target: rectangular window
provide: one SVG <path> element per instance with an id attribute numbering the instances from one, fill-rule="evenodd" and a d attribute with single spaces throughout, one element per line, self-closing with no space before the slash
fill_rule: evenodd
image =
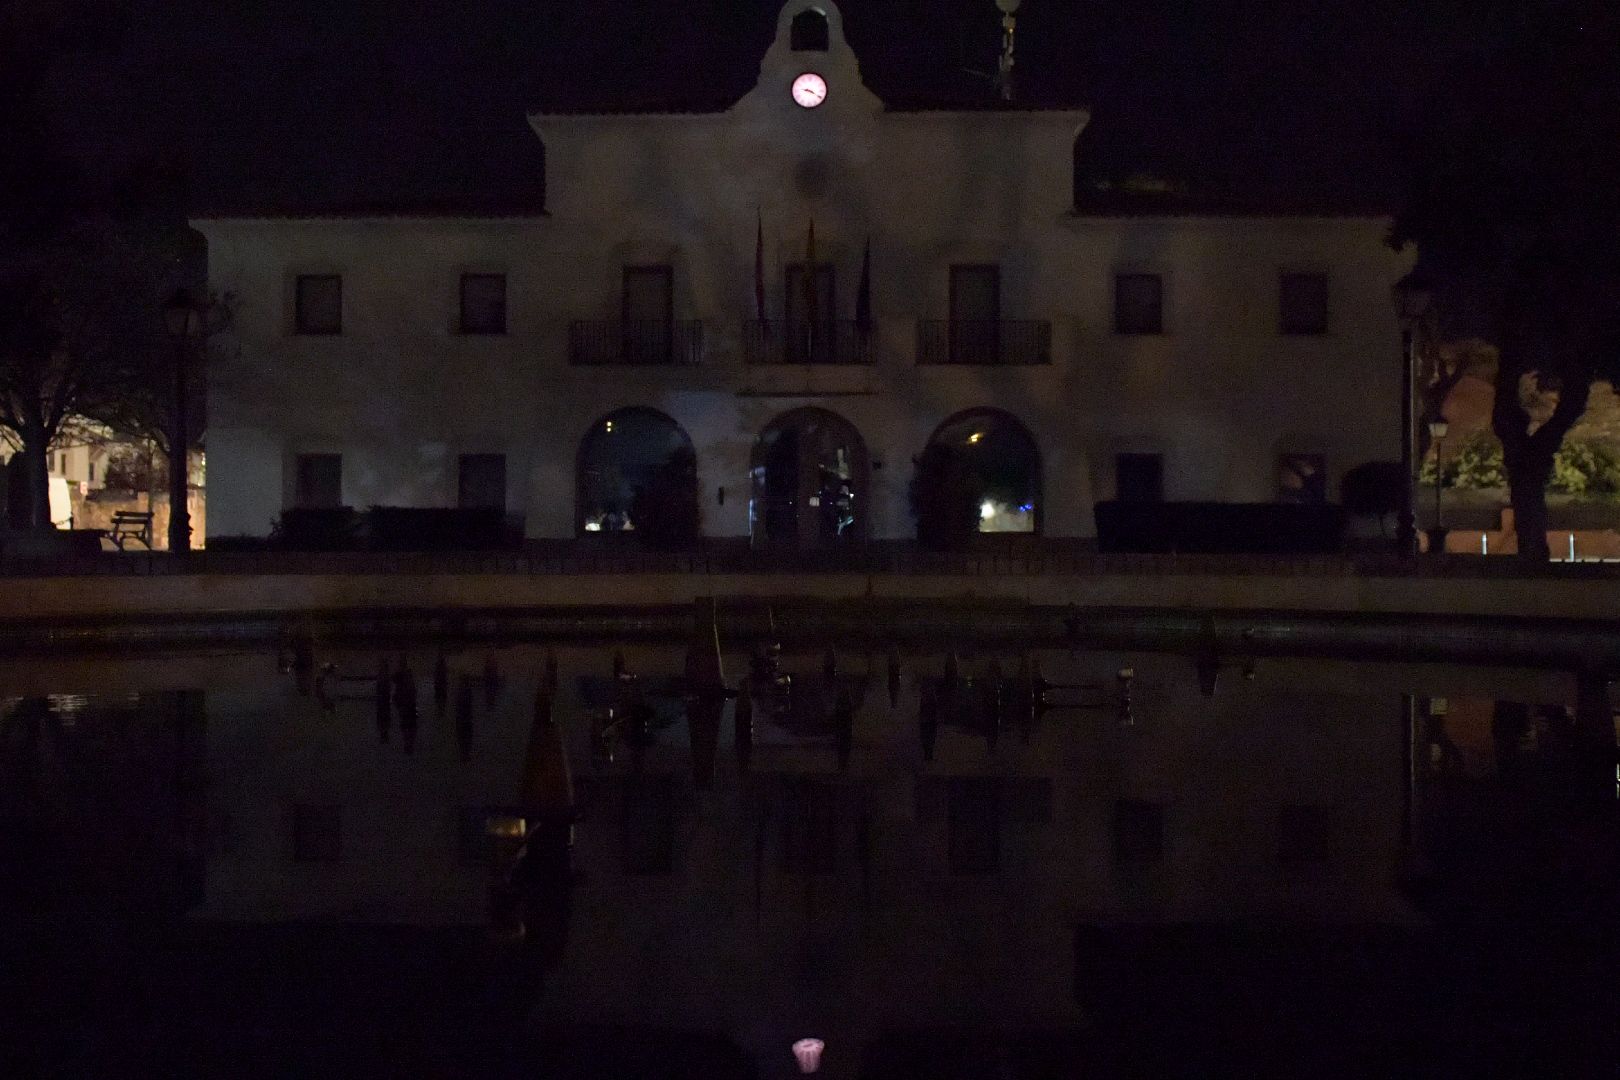
<path id="1" fill-rule="evenodd" d="M 947 800 L 948 854 L 951 874 L 960 875 L 981 875 L 994 873 L 999 869 L 1000 827 L 1002 813 L 1000 777 L 950 777 Z"/>
<path id="2" fill-rule="evenodd" d="M 294 807 L 293 834 L 294 857 L 297 861 L 316 862 L 331 862 L 341 858 L 341 808 L 337 806 L 300 804 Z"/>
<path id="3" fill-rule="evenodd" d="M 995 364 L 1000 361 L 1000 286 L 999 267 L 994 265 L 955 265 L 950 268 L 950 358 L 953 363 Z"/>
<path id="4" fill-rule="evenodd" d="M 628 874 L 668 874 L 673 872 L 674 815 L 673 778 L 668 774 L 644 774 L 624 778 L 621 826 L 621 869 Z"/>
<path id="5" fill-rule="evenodd" d="M 461 275 L 460 302 L 460 333 L 469 335 L 505 334 L 507 330 L 507 282 L 505 274 L 470 273 Z"/>
<path id="6" fill-rule="evenodd" d="M 1321 504 L 1327 501 L 1326 473 L 1324 456 L 1319 454 L 1283 454 L 1278 457 L 1278 502 L 1290 504 Z"/>
<path id="7" fill-rule="evenodd" d="M 506 506 L 506 458 L 500 454 L 464 454 L 459 457 L 458 506 L 465 509 L 480 509 L 491 508 L 504 510 Z"/>
<path id="8" fill-rule="evenodd" d="M 1331 836 L 1331 815 L 1326 807 L 1307 805 L 1285 805 L 1280 808 L 1278 817 L 1277 854 L 1279 861 L 1292 863 L 1322 861 L 1329 857 Z"/>
<path id="9" fill-rule="evenodd" d="M 1115 333 L 1125 335 L 1154 335 L 1163 333 L 1163 280 L 1159 274 L 1130 273 L 1116 275 L 1115 300 Z"/>
<path id="10" fill-rule="evenodd" d="M 96 474 L 96 465 L 94 461 L 92 461 L 87 464 L 87 476 L 88 482 L 93 484 L 95 482 Z"/>
<path id="11" fill-rule="evenodd" d="M 1131 503 L 1155 503 L 1164 501 L 1163 455 L 1147 453 L 1124 453 L 1116 455 L 1116 501 Z"/>
<path id="12" fill-rule="evenodd" d="M 342 280 L 340 275 L 300 275 L 296 280 L 295 309 L 296 333 L 310 335 L 336 335 L 342 333 Z"/>
<path id="13" fill-rule="evenodd" d="M 1328 277 L 1322 273 L 1290 273 L 1281 273 L 1279 281 L 1279 333 L 1286 335 L 1322 335 L 1328 331 Z"/>
<path id="14" fill-rule="evenodd" d="M 302 508 L 337 508 L 342 506 L 342 456 L 335 454 L 307 454 L 298 456 L 296 462 L 296 481 L 295 506 Z"/>
<path id="15" fill-rule="evenodd" d="M 1162 861 L 1164 850 L 1164 808 L 1161 804 L 1134 800 L 1121 800 L 1116 803 L 1113 825 L 1114 837 L 1114 862 L 1119 865 L 1146 865 Z"/>
<path id="16" fill-rule="evenodd" d="M 673 359 L 673 268 L 667 265 L 624 266 L 622 287 L 623 361 L 627 363 L 646 364 L 670 363 Z"/>

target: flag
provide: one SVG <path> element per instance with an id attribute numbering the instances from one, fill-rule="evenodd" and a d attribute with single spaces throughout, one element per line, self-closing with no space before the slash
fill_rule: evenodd
<path id="1" fill-rule="evenodd" d="M 856 302 L 855 321 L 858 334 L 864 339 L 870 335 L 872 327 L 871 292 L 871 243 L 868 235 L 865 246 Z"/>
<path id="2" fill-rule="evenodd" d="M 764 247 L 762 212 L 759 212 L 756 239 L 755 277 L 754 286 L 756 305 L 756 317 L 762 324 L 766 318 Z"/>

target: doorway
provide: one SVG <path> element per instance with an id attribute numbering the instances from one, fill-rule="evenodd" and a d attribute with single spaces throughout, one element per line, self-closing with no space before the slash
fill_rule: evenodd
<path id="1" fill-rule="evenodd" d="M 860 543 L 867 537 L 869 461 L 865 444 L 852 423 L 824 409 L 805 407 L 780 416 L 764 429 L 755 446 L 752 459 L 753 495 L 751 510 L 751 534 L 754 545 L 808 550 L 828 550 Z"/>

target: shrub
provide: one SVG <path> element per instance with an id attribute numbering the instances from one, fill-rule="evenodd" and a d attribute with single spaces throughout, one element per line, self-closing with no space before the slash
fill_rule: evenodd
<path id="1" fill-rule="evenodd" d="M 498 549 L 509 545 L 510 539 L 505 511 L 499 507 L 477 508 L 429 508 L 372 506 L 365 516 L 366 546 L 372 550 L 394 552 L 454 551 Z"/>
<path id="2" fill-rule="evenodd" d="M 1347 471 L 1340 482 L 1341 502 L 1347 511 L 1358 514 L 1381 515 L 1397 513 L 1402 505 L 1402 469 L 1398 462 L 1366 462 Z"/>
<path id="3" fill-rule="evenodd" d="M 360 539 L 360 517 L 352 507 L 331 508 L 290 508 L 284 511 L 272 526 L 270 546 L 275 549 L 297 551 L 346 551 L 358 548 Z"/>
<path id="4" fill-rule="evenodd" d="M 1548 486 L 1551 491 L 1569 494 L 1595 496 L 1613 495 L 1620 491 L 1620 461 L 1608 446 L 1594 441 L 1566 441 L 1555 456 L 1552 475 Z"/>

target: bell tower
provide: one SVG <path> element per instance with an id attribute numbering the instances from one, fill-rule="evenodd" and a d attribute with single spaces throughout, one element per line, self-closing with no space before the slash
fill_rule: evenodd
<path id="1" fill-rule="evenodd" d="M 762 60 L 759 82 L 748 98 L 761 99 L 767 104 L 815 114 L 875 113 L 882 110 L 882 103 L 862 83 L 858 62 L 844 36 L 842 12 L 832 0 L 788 0 L 779 11 L 776 36 Z"/>

